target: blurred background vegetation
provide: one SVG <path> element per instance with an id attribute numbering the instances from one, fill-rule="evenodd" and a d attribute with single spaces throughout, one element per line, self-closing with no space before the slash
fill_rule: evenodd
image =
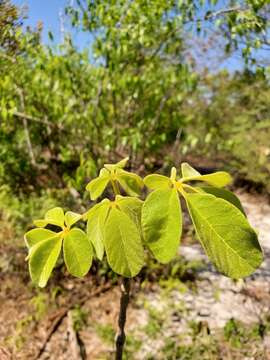
<path id="1" fill-rule="evenodd" d="M 173 163 L 179 168 L 180 161 L 188 161 L 204 173 L 217 168 L 227 170 L 234 175 L 236 187 L 244 186 L 261 191 L 263 197 L 256 197 L 257 203 L 270 192 L 270 0 L 66 0 L 65 10 L 62 14 L 62 24 L 60 41 L 54 32 L 48 32 L 48 41 L 44 41 L 43 23 L 38 23 L 33 27 L 28 27 L 28 12 L 26 8 L 17 6 L 18 0 L 0 0 L 0 281 L 0 311 L 4 344 L 16 354 L 23 345 L 30 351 L 37 351 L 36 337 L 32 345 L 26 340 L 45 326 L 39 323 L 45 313 L 61 309 L 66 303 L 74 307 L 77 326 L 84 323 L 86 316 L 81 307 L 81 298 L 88 298 L 91 291 L 102 284 L 115 284 L 118 280 L 106 264 L 98 265 L 95 261 L 87 281 L 67 278 L 60 262 L 54 277 L 43 293 L 30 283 L 25 261 L 26 251 L 22 234 L 33 225 L 33 218 L 41 218 L 50 207 L 59 206 L 75 211 L 85 211 L 91 202 L 85 191 L 86 183 L 96 175 L 101 165 L 129 156 L 131 169 L 143 175 L 150 171 L 165 172 Z M 251 346 L 257 355 L 261 350 L 264 334 L 270 334 L 270 316 L 251 326 L 244 327 L 233 319 L 226 323 L 221 340 L 211 336 L 205 323 L 191 321 L 179 299 L 169 296 L 175 287 L 180 294 L 189 286 L 197 297 L 196 279 L 202 267 L 207 268 L 208 264 L 179 258 L 164 268 L 150 260 L 136 281 L 141 282 L 142 294 L 151 294 L 147 289 L 158 283 L 164 294 L 168 311 L 183 311 L 177 326 L 186 317 L 190 321 L 191 343 L 182 348 L 178 341 L 178 327 L 175 337 L 167 336 L 162 358 L 175 359 L 183 353 L 186 359 L 241 359 L 251 356 Z M 92 299 L 88 310 L 97 314 L 94 325 L 105 340 L 113 343 L 113 329 L 107 326 L 102 317 L 118 307 L 118 295 L 96 300 Z M 156 302 L 152 299 L 149 304 L 150 316 L 143 332 L 143 342 L 149 336 L 151 344 L 166 328 L 166 312 L 155 310 Z M 127 346 L 127 359 L 138 351 L 140 341 L 131 333 Z M 187 227 L 185 238 L 192 243 L 194 237 L 191 229 Z M 77 34 L 83 34 L 86 43 L 77 43 Z M 142 298 L 139 307 L 147 309 L 146 298 Z M 269 304 L 269 294 L 260 296 Z M 30 359 L 28 354 L 17 358 Z M 61 359 L 53 349 L 54 358 Z M 213 290 L 217 299 L 219 290 Z M 135 282 L 135 292 L 140 286 Z M 266 359 L 255 355 L 254 359 Z"/>
<path id="2" fill-rule="evenodd" d="M 187 159 L 200 168 L 227 168 L 242 181 L 246 181 L 270 192 L 270 97 L 269 80 L 270 74 L 269 1 L 256 0 L 238 1 L 127 1 L 101 1 L 79 0 L 67 3 L 64 17 L 77 32 L 84 32 L 89 38 L 90 46 L 78 47 L 73 38 L 73 32 L 64 31 L 62 41 L 56 45 L 51 32 L 49 36 L 52 41 L 45 44 L 42 40 L 42 23 L 31 29 L 23 25 L 28 12 L 6 0 L 0 0 L 0 198 L 1 220 L 12 229 L 16 223 L 19 237 L 22 229 L 31 224 L 31 218 L 50 206 L 63 201 L 66 207 L 82 196 L 82 207 L 87 198 L 83 198 L 85 185 L 104 161 L 111 161 L 130 156 L 130 167 L 144 173 L 149 170 L 164 171 L 168 165 Z M 240 70 L 226 65 L 234 56 L 242 64 Z"/>

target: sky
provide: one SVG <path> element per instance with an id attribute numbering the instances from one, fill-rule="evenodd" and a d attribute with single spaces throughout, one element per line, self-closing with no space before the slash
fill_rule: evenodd
<path id="1" fill-rule="evenodd" d="M 49 30 L 53 33 L 55 42 L 57 45 L 61 41 L 62 37 L 61 32 L 61 26 L 64 26 L 66 30 L 70 30 L 67 20 L 60 22 L 61 14 L 64 14 L 65 5 L 72 0 L 46 0 L 48 1 L 40 0 L 11 0 L 16 5 L 21 6 L 26 5 L 28 9 L 28 17 L 24 22 L 26 26 L 28 25 L 34 28 L 40 20 L 43 24 L 43 31 L 42 40 L 46 43 L 50 42 L 48 35 Z M 230 71 L 241 70 L 243 67 L 243 61 L 240 56 L 235 56 L 228 58 L 219 67 L 223 69 L 227 69 Z M 76 46 L 80 49 L 91 43 L 91 39 L 88 33 L 77 32 L 74 30 L 72 30 L 73 39 Z M 212 59 L 210 59 L 203 60 L 207 62 Z"/>
<path id="2" fill-rule="evenodd" d="M 61 27 L 63 24 L 66 29 L 70 29 L 67 22 L 68 21 L 60 22 L 61 14 L 64 14 L 64 10 L 65 6 L 68 2 L 67 0 L 46 0 L 48 1 L 40 0 L 12 0 L 12 4 L 13 3 L 18 6 L 27 6 L 27 10 L 28 18 L 24 22 L 26 26 L 28 25 L 34 28 L 40 20 L 43 24 L 43 36 L 42 38 L 45 43 L 49 42 L 48 32 L 51 31 L 54 36 L 55 42 L 58 43 L 61 41 Z M 77 33 L 73 31 L 73 34 L 76 45 L 81 48 L 89 42 L 87 34 L 83 33 Z"/>

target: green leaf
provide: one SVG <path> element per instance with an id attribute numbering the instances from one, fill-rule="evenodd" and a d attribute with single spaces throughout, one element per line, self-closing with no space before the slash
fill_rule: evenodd
<path id="1" fill-rule="evenodd" d="M 37 229 L 33 229 L 27 232 L 24 236 L 25 241 L 28 248 L 32 247 L 33 246 L 39 242 L 53 237 L 58 236 L 57 233 L 47 229 L 39 228 Z"/>
<path id="2" fill-rule="evenodd" d="M 63 229 L 64 225 L 64 213 L 63 209 L 59 207 L 56 207 L 46 212 L 45 217 L 45 221 L 46 221 L 50 224 L 56 225 L 62 227 Z"/>
<path id="3" fill-rule="evenodd" d="M 114 272 L 115 272 L 126 277 L 133 277 L 138 274 L 142 267 L 144 262 L 144 253 L 143 248 L 138 230 L 136 226 L 130 218 L 123 212 L 115 208 L 112 208 L 109 213 L 105 226 L 105 232 L 104 243 L 107 256 L 108 262 Z"/>
<path id="4" fill-rule="evenodd" d="M 143 201 L 137 198 L 133 197 L 123 197 L 118 195 L 117 197 L 116 195 L 116 203 L 120 210 L 127 214 L 130 218 L 137 226 L 141 234 L 141 211 L 142 209 Z"/>
<path id="5" fill-rule="evenodd" d="M 104 164 L 104 167 L 110 171 L 116 170 L 117 169 L 121 169 L 125 168 L 127 163 L 129 159 L 129 157 L 127 157 L 123 159 L 115 164 Z"/>
<path id="6" fill-rule="evenodd" d="M 185 162 L 181 164 L 181 170 L 183 179 L 184 178 L 186 177 L 201 176 L 201 174 L 187 163 Z"/>
<path id="7" fill-rule="evenodd" d="M 119 182 L 121 186 L 128 195 L 135 196 L 140 195 L 142 189 L 144 185 L 143 181 L 142 180 L 138 175 L 128 172 L 124 170 L 118 170 L 117 173 L 116 178 L 118 182 Z"/>
<path id="8" fill-rule="evenodd" d="M 43 241 L 39 242 L 31 248 L 29 256 L 30 256 L 29 263 L 29 269 L 31 278 L 33 282 L 37 284 L 41 287 L 45 287 L 53 269 L 56 263 L 60 253 L 62 245 L 62 240 L 61 236 L 57 237 L 52 237 Z"/>
<path id="9" fill-rule="evenodd" d="M 92 213 L 96 212 L 97 209 L 102 206 L 106 204 L 109 208 L 109 206 L 111 202 L 109 199 L 106 198 L 104 199 L 100 202 L 91 207 L 84 216 L 84 219 L 87 219 L 92 216 Z"/>
<path id="10" fill-rule="evenodd" d="M 78 228 L 72 228 L 67 234 L 64 239 L 63 248 L 64 256 L 64 260 L 68 270 L 72 275 L 80 278 L 87 274 L 91 266 L 92 262 L 92 258 L 93 252 L 91 244 L 88 240 L 87 236 L 85 232 Z"/>
<path id="11" fill-rule="evenodd" d="M 70 227 L 82 218 L 83 217 L 79 214 L 71 211 L 67 211 L 69 212 L 66 212 L 65 217 L 65 224 L 69 227 Z"/>
<path id="12" fill-rule="evenodd" d="M 177 191 L 176 189 L 158 189 L 149 194 L 144 203 L 142 209 L 142 225 L 144 237 L 146 243 L 152 252 L 156 259 L 163 263 L 167 263 L 176 255 L 180 240 L 182 228 L 182 218 L 180 202 Z"/>
<path id="13" fill-rule="evenodd" d="M 48 225 L 48 221 L 47 221 L 43 219 L 37 219 L 39 220 L 34 220 L 34 224 L 35 226 L 43 228 L 44 227 Z"/>
<path id="14" fill-rule="evenodd" d="M 205 192 L 213 195 L 219 198 L 221 198 L 229 202 L 236 207 L 246 216 L 245 212 L 239 199 L 234 193 L 228 190 L 211 186 L 204 186 L 206 187 L 202 187 L 198 188 L 201 189 Z"/>
<path id="15" fill-rule="evenodd" d="M 125 168 L 128 161 L 129 161 L 129 157 L 127 157 L 121 160 L 117 163 L 114 165 L 116 167 L 121 169 Z"/>
<path id="16" fill-rule="evenodd" d="M 87 230 L 87 234 L 88 238 L 93 245 L 98 259 L 101 260 L 103 259 L 104 251 L 104 231 L 105 223 L 110 205 L 110 201 L 98 204 L 92 208 L 88 215 Z"/>
<path id="17" fill-rule="evenodd" d="M 196 176 L 186 177 L 182 179 L 183 182 L 192 181 L 201 181 L 206 182 L 211 185 L 218 187 L 222 187 L 227 185 L 232 182 L 232 180 L 231 175 L 226 172 L 220 171 L 211 174 L 203 175 Z"/>
<path id="18" fill-rule="evenodd" d="M 147 176 L 146 176 L 143 181 L 148 188 L 152 190 L 160 189 L 164 188 L 165 189 L 170 188 L 172 184 L 171 180 L 167 177 L 159 174 L 152 174 Z"/>
<path id="19" fill-rule="evenodd" d="M 186 194 L 186 198 L 189 211 L 198 236 L 207 254 L 218 270 L 228 276 L 236 279 L 250 275 L 261 263 L 263 259 L 262 252 L 257 237 L 256 233 L 250 226 L 244 215 L 235 207 L 227 201 L 209 194 Z"/>
<path id="20" fill-rule="evenodd" d="M 95 200 L 100 196 L 101 196 L 104 191 L 110 180 L 110 176 L 108 172 L 106 171 L 107 172 L 103 174 L 97 178 L 90 181 L 86 188 L 86 190 L 90 192 L 90 194 L 91 200 Z"/>

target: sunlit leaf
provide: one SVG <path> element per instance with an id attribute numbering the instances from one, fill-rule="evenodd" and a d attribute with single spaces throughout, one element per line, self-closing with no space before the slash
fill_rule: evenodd
<path id="1" fill-rule="evenodd" d="M 129 159 L 129 157 L 127 157 L 114 164 L 104 164 L 104 167 L 110 171 L 116 170 L 117 169 L 121 169 L 125 168 L 127 163 Z"/>
<path id="2" fill-rule="evenodd" d="M 120 209 L 122 211 L 130 217 L 132 221 L 136 224 L 141 234 L 141 213 L 143 202 L 143 201 L 137 198 L 133 197 L 126 197 L 118 196 L 117 195 L 116 200 L 117 205 Z"/>
<path id="3" fill-rule="evenodd" d="M 55 265 L 59 256 L 61 250 L 62 244 L 62 240 L 60 236 L 58 237 L 53 237 L 39 242 L 31 248 L 29 263 L 29 269 L 31 277 L 33 282 L 37 284 L 41 287 L 45 287 Z"/>
<path id="4" fill-rule="evenodd" d="M 167 177 L 159 174 L 153 174 L 146 176 L 143 181 L 148 188 L 152 190 L 161 189 L 166 189 L 170 188 L 172 184 L 171 180 Z"/>
<path id="5" fill-rule="evenodd" d="M 201 176 L 201 174 L 187 163 L 185 162 L 181 164 L 181 167 L 182 177 L 186 177 Z"/>
<path id="6" fill-rule="evenodd" d="M 101 196 L 108 184 L 110 180 L 110 178 L 109 173 L 105 173 L 105 174 L 97 178 L 90 181 L 86 188 L 86 190 L 90 192 L 90 194 L 91 200 L 95 200 L 100 196 Z"/>
<path id="7" fill-rule="evenodd" d="M 67 211 L 69 212 L 66 212 L 65 217 L 65 224 L 69 227 L 70 227 L 82 218 L 83 217 L 79 214 L 71 211 Z"/>
<path id="8" fill-rule="evenodd" d="M 240 210 L 227 201 L 209 194 L 187 194 L 186 197 L 189 211 L 198 236 L 207 254 L 218 270 L 228 276 L 236 279 L 250 275 L 261 263 L 263 259 L 262 251 L 258 242 L 256 232 L 250 226 L 245 217 Z"/>
<path id="9" fill-rule="evenodd" d="M 142 189 L 144 185 L 144 184 L 141 178 L 137 175 L 133 173 L 128 172 L 124 170 L 119 170 L 118 169 L 116 178 L 117 180 L 128 195 L 135 196 L 140 195 Z"/>
<path id="10" fill-rule="evenodd" d="M 105 226 L 105 232 L 104 243 L 107 256 L 108 262 L 112 269 L 115 272 L 126 277 L 133 277 L 138 274 L 142 267 L 144 262 L 144 253 L 142 244 L 138 229 L 131 219 L 123 212 L 115 208 L 112 208 L 109 213 Z"/>
<path id="11" fill-rule="evenodd" d="M 45 220 L 50 224 L 56 225 L 62 227 L 64 227 L 64 213 L 63 209 L 59 207 L 56 207 L 46 212 L 45 216 Z"/>
<path id="12" fill-rule="evenodd" d="M 54 232 L 50 230 L 41 228 L 36 228 L 38 229 L 33 229 L 27 232 L 24 236 L 24 238 L 26 243 L 29 248 L 33 246 L 39 242 L 50 238 L 53 237 L 58 236 L 57 233 Z"/>
<path id="13" fill-rule="evenodd" d="M 93 252 L 91 243 L 88 240 L 87 236 L 85 232 L 78 228 L 72 228 L 67 234 L 64 239 L 63 246 L 64 257 L 65 263 L 70 274 L 77 277 L 82 277 L 87 274 L 91 266 L 92 262 L 92 258 Z"/>
<path id="14" fill-rule="evenodd" d="M 228 190 L 211 186 L 207 186 L 203 187 L 200 187 L 200 189 L 207 193 L 211 194 L 219 198 L 221 198 L 229 202 L 235 206 L 245 215 L 245 212 L 241 203 L 238 197 L 232 192 Z"/>
<path id="15" fill-rule="evenodd" d="M 38 227 L 42 227 L 42 228 L 48 225 L 48 221 L 47 221 L 43 219 L 37 219 L 39 220 L 34 220 L 34 225 Z"/>
<path id="16" fill-rule="evenodd" d="M 206 182 L 211 185 L 218 187 L 222 187 L 227 185 L 231 183 L 232 181 L 231 175 L 227 173 L 222 171 L 221 171 L 210 174 L 194 176 L 187 177 L 182 179 L 183 182 L 192 181 L 201 181 Z"/>
<path id="17" fill-rule="evenodd" d="M 105 223 L 109 209 L 109 202 L 110 204 L 109 200 L 108 202 L 97 204 L 100 206 L 96 206 L 92 208 L 92 211 L 88 213 L 87 230 L 87 235 L 89 240 L 93 245 L 98 259 L 101 260 L 103 259 L 104 251 L 104 231 Z"/>
<path id="18" fill-rule="evenodd" d="M 128 161 L 129 161 L 129 157 L 127 157 L 121 160 L 117 163 L 116 162 L 115 167 L 120 168 L 118 169 L 122 169 L 125 168 Z"/>
<path id="19" fill-rule="evenodd" d="M 142 225 L 145 242 L 152 252 L 156 259 L 163 263 L 167 263 L 176 255 L 180 240 L 182 228 L 182 219 L 180 203 L 177 190 L 173 189 L 158 189 L 149 194 L 144 203 L 142 209 Z"/>

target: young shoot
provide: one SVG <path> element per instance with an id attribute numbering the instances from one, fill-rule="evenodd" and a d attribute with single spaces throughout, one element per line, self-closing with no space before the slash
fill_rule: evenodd
<path id="1" fill-rule="evenodd" d="M 101 262 L 105 255 L 112 270 L 123 277 L 119 317 L 119 333 L 116 340 L 116 359 L 121 359 L 125 340 L 124 328 L 126 319 L 126 312 L 129 300 L 130 279 L 136 276 L 145 264 L 145 255 L 148 251 L 155 259 L 164 264 L 169 262 L 177 256 L 182 232 L 182 219 L 181 198 L 185 202 L 198 238 L 207 256 L 221 273 L 234 279 L 245 277 L 254 272 L 260 265 L 263 259 L 262 251 L 257 238 L 257 234 L 250 225 L 242 206 L 236 195 L 224 188 L 231 183 L 232 179 L 228 173 L 221 171 L 206 175 L 202 175 L 188 164 L 183 163 L 179 172 L 173 166 L 170 177 L 158 174 L 151 174 L 142 179 L 137 174 L 124 170 L 128 160 L 127 158 L 115 164 L 105 164 L 97 178 L 90 181 L 86 188 L 89 192 L 91 200 L 99 200 L 87 212 L 81 215 L 70 211 L 65 213 L 59 206 L 46 212 L 44 219 L 34 221 L 36 227 L 25 234 L 25 240 L 29 251 L 28 258 L 30 275 L 33 282 L 41 287 L 45 287 L 58 259 L 62 255 L 69 273 L 76 277 L 84 277 L 89 271 L 94 256 Z M 112 189 L 113 198 L 101 198 L 107 186 Z M 146 199 L 140 199 L 144 185 L 150 191 Z M 84 221 L 86 224 L 85 231 L 75 225 L 79 221 Z M 60 231 L 50 231 L 46 225 L 55 225 Z"/>

